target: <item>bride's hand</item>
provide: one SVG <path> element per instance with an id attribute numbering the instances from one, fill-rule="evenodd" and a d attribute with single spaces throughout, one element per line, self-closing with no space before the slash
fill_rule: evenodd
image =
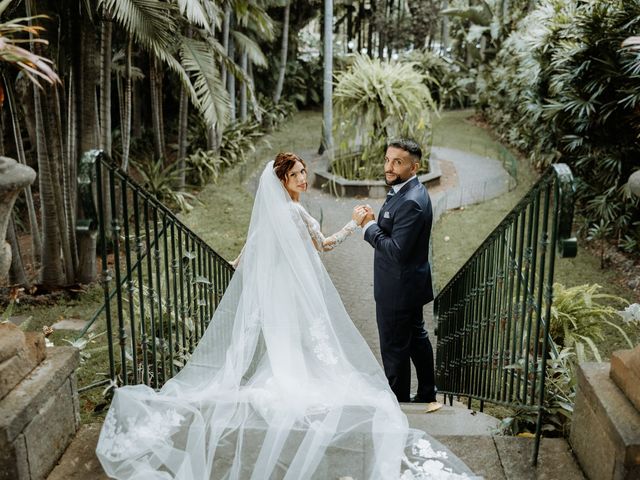
<path id="1" fill-rule="evenodd" d="M 356 224 L 360 226 L 367 212 L 365 207 L 362 205 L 361 205 L 354 207 L 354 209 L 352 215 L 352 219 Z"/>

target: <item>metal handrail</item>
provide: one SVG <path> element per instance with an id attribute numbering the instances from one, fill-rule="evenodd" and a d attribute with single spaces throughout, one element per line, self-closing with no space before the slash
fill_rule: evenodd
<path id="1" fill-rule="evenodd" d="M 486 402 L 537 412 L 535 443 L 532 462 L 537 462 L 544 409 L 545 374 L 549 349 L 549 321 L 553 296 L 553 284 L 556 250 L 561 257 L 575 257 L 578 243 L 571 234 L 575 189 L 572 173 L 566 164 L 554 164 L 547 170 L 525 196 L 490 234 L 436 297 L 433 305 L 438 334 L 436 364 L 438 390 L 453 399 L 454 395 L 467 396 L 470 407 L 472 399 L 479 400 L 481 410 Z"/>
<path id="2" fill-rule="evenodd" d="M 203 334 L 233 274 L 232 266 L 172 213 L 169 209 L 113 163 L 105 152 L 93 149 L 82 156 L 79 175 L 80 195 L 86 219 L 83 223 L 85 230 L 94 230 L 98 237 L 98 251 L 102 264 L 101 282 L 104 294 L 104 303 L 85 327 L 82 336 L 96 320 L 104 318 L 108 342 L 109 375 L 107 379 L 81 387 L 82 391 L 102 385 L 145 384 L 158 389 L 183 366 Z"/>

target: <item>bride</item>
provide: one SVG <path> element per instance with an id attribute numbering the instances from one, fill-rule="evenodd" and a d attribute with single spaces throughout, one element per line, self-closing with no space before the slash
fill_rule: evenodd
<path id="1" fill-rule="evenodd" d="M 186 366 L 158 392 L 142 384 L 117 389 L 98 441 L 97 454 L 108 476 L 119 479 L 330 479 L 467 478 L 472 475 L 463 463 L 423 433 L 410 429 L 382 370 L 368 346 L 351 321 L 317 253 L 334 248 L 357 229 L 365 211 L 355 212 L 351 221 L 336 234 L 324 238 L 316 221 L 299 202 L 300 193 L 307 189 L 305 162 L 294 154 L 280 153 L 263 171 L 257 191 L 246 243 L 240 256 L 234 263 L 237 269 L 205 333 Z"/>

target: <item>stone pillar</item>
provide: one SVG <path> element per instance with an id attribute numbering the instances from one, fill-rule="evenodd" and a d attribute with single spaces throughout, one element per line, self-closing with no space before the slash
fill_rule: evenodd
<path id="1" fill-rule="evenodd" d="M 23 332 L 11 323 L 0 323 L 0 480 L 44 480 L 75 435 L 79 424 L 79 409 L 75 370 L 79 362 L 78 350 L 72 347 L 59 347 L 45 348 L 44 336 L 38 332 Z"/>
<path id="2" fill-rule="evenodd" d="M 6 157 L 0 157 L 0 278 L 5 278 L 8 274 L 11 263 L 11 249 L 9 245 L 5 240 L 9 217 L 18 194 L 25 187 L 31 184 L 36 179 L 36 174 L 34 170 L 27 166 L 20 164 L 14 160 Z"/>

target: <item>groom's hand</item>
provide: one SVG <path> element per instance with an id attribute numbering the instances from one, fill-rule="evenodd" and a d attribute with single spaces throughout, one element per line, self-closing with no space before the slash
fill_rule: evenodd
<path id="1" fill-rule="evenodd" d="M 366 206 L 364 205 L 359 205 L 355 207 L 354 207 L 352 215 L 353 222 L 354 221 L 358 226 L 362 226 L 364 217 L 365 217 L 367 212 L 366 210 Z"/>
<path id="2" fill-rule="evenodd" d="M 362 221 L 362 226 L 366 225 L 369 221 L 375 220 L 375 215 L 372 208 L 368 205 L 366 205 L 365 208 L 365 215 Z"/>

